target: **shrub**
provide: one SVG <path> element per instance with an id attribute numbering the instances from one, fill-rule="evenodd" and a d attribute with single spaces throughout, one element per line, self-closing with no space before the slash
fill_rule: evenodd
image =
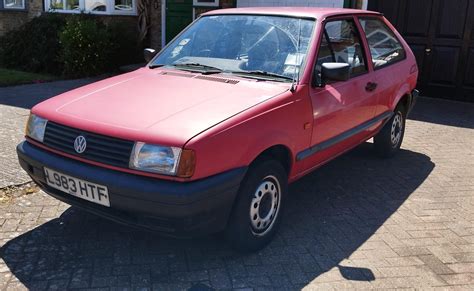
<path id="1" fill-rule="evenodd" d="M 105 25 L 92 19 L 79 17 L 71 17 L 67 22 L 63 30 L 60 34 L 60 41 L 62 49 L 61 59 L 64 65 L 64 73 L 69 76 L 78 77 L 83 76 L 96 75 L 106 71 L 110 44 Z"/>
<path id="2" fill-rule="evenodd" d="M 106 25 L 96 17 L 84 15 L 72 17 L 68 20 L 63 30 L 60 34 L 60 40 L 62 48 L 61 59 L 64 64 L 64 74 L 69 76 L 78 77 L 95 75 L 115 70 L 120 66 L 125 64 L 129 64 L 137 60 L 137 40 L 134 34 L 127 25 L 120 23 L 113 23 Z"/>
<path id="3" fill-rule="evenodd" d="M 58 75 L 62 74 L 68 77 L 80 77 L 96 75 L 116 70 L 122 65 L 135 63 L 142 61 L 137 39 L 137 33 L 131 25 L 114 20 L 107 24 L 103 22 L 105 18 L 88 14 L 72 15 L 60 15 L 52 13 L 47 13 L 35 18 L 17 30 L 10 32 L 0 40 L 0 66 L 29 72 L 46 73 Z"/>
<path id="4" fill-rule="evenodd" d="M 22 26 L 17 30 L 11 31 L 0 39 L 0 65 L 7 68 L 12 68 L 30 72 L 58 74 L 62 72 L 62 65 L 59 59 L 59 55 L 61 49 L 58 38 L 59 32 L 63 29 L 65 22 L 61 16 L 54 14 L 45 14 L 35 18 Z"/>
<path id="5" fill-rule="evenodd" d="M 139 43 L 138 38 L 138 32 L 136 31 L 136 27 L 128 25 L 122 22 L 113 22 L 108 25 L 108 34 L 110 38 L 111 45 L 110 50 L 110 66 L 113 70 L 123 65 L 127 65 L 137 63 L 144 62 L 143 57 L 142 48 Z"/>

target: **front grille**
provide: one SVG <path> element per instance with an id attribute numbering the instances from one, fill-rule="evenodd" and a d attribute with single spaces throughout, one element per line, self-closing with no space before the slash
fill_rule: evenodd
<path id="1" fill-rule="evenodd" d="M 50 121 L 48 121 L 45 132 L 44 139 L 44 144 L 49 147 L 70 154 L 93 161 L 115 166 L 120 167 L 128 168 L 130 156 L 134 145 L 133 141 L 125 140 L 106 136 L 77 129 L 58 124 Z M 77 153 L 74 148 L 74 140 L 81 135 L 86 138 L 87 144 L 86 150 L 80 154 Z"/>

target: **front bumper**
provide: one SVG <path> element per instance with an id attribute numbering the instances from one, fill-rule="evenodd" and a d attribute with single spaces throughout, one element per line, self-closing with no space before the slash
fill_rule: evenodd
<path id="1" fill-rule="evenodd" d="M 165 233 L 172 236 L 193 236 L 218 232 L 225 228 L 234 201 L 240 184 L 246 172 L 246 167 L 236 169 L 197 181 L 189 182 L 182 182 L 168 181 L 115 171 L 69 159 L 42 149 L 25 141 L 17 145 L 17 152 L 21 166 L 46 193 L 66 203 L 118 222 Z M 46 184 L 43 167 L 47 167 L 62 173 L 84 180 L 103 185 L 108 187 L 111 207 L 102 206 L 76 197 L 50 187 Z"/>

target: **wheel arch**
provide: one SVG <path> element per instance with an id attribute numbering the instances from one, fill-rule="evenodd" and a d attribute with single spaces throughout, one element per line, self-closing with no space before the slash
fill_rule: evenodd
<path id="1" fill-rule="evenodd" d="M 399 105 L 403 105 L 405 112 L 406 115 L 410 107 L 412 97 L 411 94 L 406 93 L 400 98 L 394 109 L 398 107 Z"/>
<path id="2" fill-rule="evenodd" d="M 289 177 L 293 164 L 293 154 L 289 147 L 282 144 L 277 144 L 267 148 L 259 153 L 252 161 L 249 166 L 251 166 L 263 160 L 268 159 L 273 159 L 281 163 L 287 174 Z"/>
<path id="3" fill-rule="evenodd" d="M 391 103 L 391 110 L 395 112 L 395 110 L 399 104 L 403 104 L 405 110 L 408 110 L 412 101 L 412 97 L 410 91 L 409 85 L 408 84 L 404 84 L 398 91 Z"/>

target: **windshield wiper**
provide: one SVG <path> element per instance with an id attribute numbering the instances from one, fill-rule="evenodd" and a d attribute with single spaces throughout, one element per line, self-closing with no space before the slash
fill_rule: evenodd
<path id="1" fill-rule="evenodd" d="M 191 62 L 187 63 L 174 63 L 173 66 L 184 69 L 185 70 L 196 71 L 200 72 L 204 74 L 210 74 L 219 73 L 223 72 L 223 70 L 217 67 L 212 66 L 199 63 L 195 62 Z"/>
<path id="2" fill-rule="evenodd" d="M 250 71 L 236 71 L 230 72 L 234 74 L 249 75 L 265 77 L 268 77 L 273 79 L 278 78 L 276 79 L 281 79 L 293 81 L 293 78 L 291 77 L 286 76 L 278 74 L 265 71 L 261 70 L 254 70 Z M 264 78 L 267 79 L 269 78 Z"/>

